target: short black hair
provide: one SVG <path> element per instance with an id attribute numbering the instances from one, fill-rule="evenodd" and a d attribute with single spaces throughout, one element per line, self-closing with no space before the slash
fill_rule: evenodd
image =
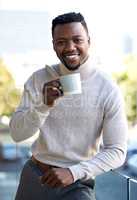
<path id="1" fill-rule="evenodd" d="M 80 22 L 83 26 L 87 32 L 88 34 L 88 28 L 84 18 L 82 14 L 81 13 L 69 12 L 70 13 L 66 13 L 58 16 L 52 20 L 52 37 L 53 35 L 54 30 L 57 25 L 69 23 L 76 22 Z"/>

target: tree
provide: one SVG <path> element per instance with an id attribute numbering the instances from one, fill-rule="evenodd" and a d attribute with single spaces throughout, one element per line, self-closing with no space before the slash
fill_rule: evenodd
<path id="1" fill-rule="evenodd" d="M 132 54 L 130 54 L 125 58 L 124 63 L 126 67 L 126 69 L 124 72 L 120 73 L 115 73 L 114 76 L 116 79 L 122 90 L 125 100 L 126 106 L 126 110 L 127 116 L 129 123 L 134 124 L 137 122 L 137 56 Z"/>
<path id="2" fill-rule="evenodd" d="M 20 96 L 21 94 L 20 90 L 15 87 L 15 83 L 13 78 L 9 71 L 7 70 L 6 66 L 3 61 L 4 60 L 0 59 L 0 115 L 9 115 L 14 111 L 20 100 Z"/>

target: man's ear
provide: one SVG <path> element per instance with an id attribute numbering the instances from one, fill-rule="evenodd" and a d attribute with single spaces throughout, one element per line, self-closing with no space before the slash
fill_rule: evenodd
<path id="1" fill-rule="evenodd" d="M 90 45 L 91 44 L 90 35 L 88 38 L 88 44 Z"/>
<path id="2" fill-rule="evenodd" d="M 54 40 L 52 40 L 53 49 L 55 50 L 55 47 Z"/>

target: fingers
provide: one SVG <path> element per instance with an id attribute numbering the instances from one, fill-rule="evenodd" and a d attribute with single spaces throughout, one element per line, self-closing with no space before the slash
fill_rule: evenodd
<path id="1" fill-rule="evenodd" d="M 56 169 L 55 171 L 53 167 L 52 169 L 49 169 L 41 178 L 41 183 L 42 185 L 46 184 L 51 187 L 59 187 L 63 186 L 62 181 L 61 183 L 61 179 L 60 181 L 59 178 L 56 173 Z"/>
<path id="2" fill-rule="evenodd" d="M 41 184 L 43 184 L 47 181 L 45 180 L 49 180 L 47 179 L 51 177 L 52 179 L 50 170 L 48 170 L 41 178 Z"/>
<path id="3" fill-rule="evenodd" d="M 52 86 L 48 86 L 47 84 L 46 89 L 46 90 L 50 92 L 51 93 L 53 94 L 51 95 L 58 97 L 62 96 L 63 93 L 62 88 L 61 86 L 57 88 L 58 87 Z"/>
<path id="4" fill-rule="evenodd" d="M 49 85 L 47 86 L 52 86 L 58 88 L 61 86 L 59 79 L 57 79 L 52 81 L 51 81 L 45 84 Z"/>
<path id="5" fill-rule="evenodd" d="M 58 90 L 62 90 L 61 84 L 58 78 L 57 80 L 55 80 L 45 83 L 45 85 L 43 86 L 50 88 L 55 88 L 53 89 L 57 88 Z"/>
<path id="6" fill-rule="evenodd" d="M 45 83 L 43 89 L 44 103 L 50 106 L 53 106 L 55 100 L 63 95 L 63 91 L 61 85 L 59 81 L 59 79 L 53 81 L 51 81 L 47 83 Z"/>
<path id="7" fill-rule="evenodd" d="M 65 187 L 73 183 L 74 182 L 73 177 L 69 169 L 57 168 L 53 168 L 49 169 L 41 178 L 41 182 L 43 184 L 41 185 L 46 184 L 51 187 Z"/>

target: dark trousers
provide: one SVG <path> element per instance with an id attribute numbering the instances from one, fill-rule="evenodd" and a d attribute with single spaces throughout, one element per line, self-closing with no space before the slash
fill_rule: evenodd
<path id="1" fill-rule="evenodd" d="M 46 184 L 42 186 L 40 183 L 39 177 L 43 174 L 42 173 L 34 163 L 30 160 L 26 162 L 22 171 L 20 181 L 17 192 L 15 200 L 95 200 L 94 181 L 92 180 L 84 181 L 84 182 L 79 180 L 69 186 L 62 188 L 52 188 L 46 185 Z"/>

